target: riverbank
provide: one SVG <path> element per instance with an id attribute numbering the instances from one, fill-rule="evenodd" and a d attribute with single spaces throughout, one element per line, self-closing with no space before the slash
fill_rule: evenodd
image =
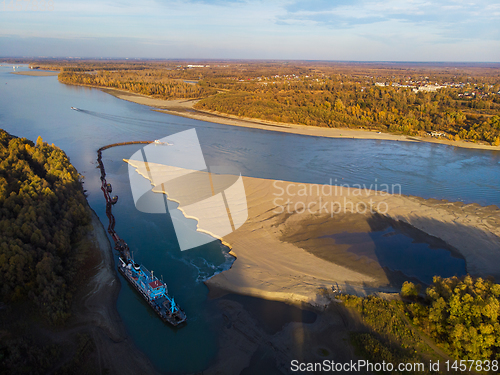
<path id="1" fill-rule="evenodd" d="M 82 374 L 99 373 L 118 374 L 157 373 L 150 361 L 135 345 L 129 336 L 116 308 L 116 302 L 121 286 L 115 272 L 112 250 L 104 229 L 96 215 L 91 209 L 87 208 L 91 217 L 91 223 L 87 228 L 87 234 L 72 248 L 78 258 L 78 266 L 71 283 L 71 315 L 65 321 L 51 322 L 41 315 L 38 308 L 30 300 L 12 302 L 7 305 L 0 305 L 0 350 L 7 355 L 0 361 L 6 368 L 21 373 L 37 373 L 41 372 Z M 15 358 L 20 355 L 26 356 L 21 360 Z"/>
<path id="2" fill-rule="evenodd" d="M 156 374 L 157 372 L 146 355 L 137 348 L 128 334 L 117 310 L 116 303 L 120 289 L 120 284 L 115 269 L 112 249 L 104 228 L 96 214 L 92 210 L 92 224 L 93 230 L 89 234 L 89 239 L 94 245 L 88 257 L 93 258 L 94 267 L 89 270 L 89 275 L 85 277 L 86 281 L 78 291 L 75 297 L 73 315 L 64 331 L 58 333 L 57 342 L 67 340 L 70 334 L 78 333 L 88 333 L 94 342 L 97 355 L 97 361 L 100 372 L 106 372 L 112 374 L 141 373 Z"/>
<path id="3" fill-rule="evenodd" d="M 324 306 L 330 302 L 322 296 L 324 291 L 337 284 L 343 292 L 359 295 L 364 295 L 376 292 L 399 292 L 401 279 L 369 257 L 354 255 L 334 242 L 325 243 L 318 240 L 332 234 L 350 230 L 368 232 L 374 224 L 374 217 L 380 215 L 396 222 L 401 222 L 440 240 L 465 259 L 467 271 L 474 276 L 493 276 L 499 279 L 500 273 L 496 265 L 500 260 L 500 211 L 497 206 L 482 207 L 476 204 L 455 203 L 352 188 L 308 184 L 243 177 L 243 181 L 246 197 L 237 197 L 233 203 L 234 207 L 248 207 L 248 220 L 233 232 L 219 239 L 231 246 L 231 253 L 236 259 L 230 270 L 218 274 L 205 282 L 208 286 L 235 293 L 298 304 L 305 303 L 315 306 Z M 143 177 L 154 175 L 156 181 L 173 181 L 187 171 L 162 165 L 128 160 Z M 180 202 L 180 208 L 199 192 L 181 185 L 170 185 L 166 183 L 152 189 L 156 192 L 167 192 L 169 200 Z M 208 178 L 198 171 L 196 176 L 191 173 L 189 186 L 203 186 L 202 180 Z M 211 207 L 212 201 L 205 200 L 200 208 L 203 212 L 217 212 L 217 207 Z M 313 252 L 311 248 L 336 255 L 329 258 Z M 214 233 L 198 220 L 198 230 Z M 351 229 L 343 225 L 351 220 Z M 197 217 L 191 211 L 189 217 Z M 224 178 L 217 174 L 217 179 Z"/>
<path id="4" fill-rule="evenodd" d="M 21 75 L 30 76 L 56 76 L 61 72 L 51 71 L 46 71 L 34 70 L 30 70 L 32 71 L 27 71 L 11 72 L 11 74 Z"/>
<path id="5" fill-rule="evenodd" d="M 83 323 L 87 323 L 92 331 L 99 356 L 101 369 L 106 369 L 112 374 L 141 373 L 156 374 L 157 372 L 146 355 L 137 348 L 126 331 L 125 327 L 117 311 L 116 303 L 120 289 L 120 284 L 114 266 L 113 251 L 103 226 L 94 212 L 92 212 L 93 240 L 100 252 L 101 260 L 89 282 L 81 302 L 82 308 L 76 318 Z"/>
<path id="6" fill-rule="evenodd" d="M 487 144 L 462 141 L 451 141 L 447 139 L 437 138 L 429 136 L 424 137 L 416 136 L 410 136 L 366 130 L 345 128 L 325 128 L 287 123 L 282 123 L 251 118 L 235 116 L 217 112 L 197 110 L 193 106 L 199 100 L 191 99 L 185 99 L 167 100 L 159 99 L 118 89 L 87 86 L 97 88 L 120 99 L 156 108 L 160 112 L 192 119 L 234 126 L 239 126 L 265 130 L 320 137 L 364 139 L 435 143 L 464 148 L 500 151 L 500 146 L 494 146 Z"/>
<path id="7" fill-rule="evenodd" d="M 330 295 L 332 302 L 327 309 L 310 311 L 310 306 L 301 306 L 293 307 L 280 302 L 269 301 L 238 295 L 228 295 L 212 301 L 222 313 L 223 323 L 219 330 L 220 349 L 214 363 L 202 373 L 207 375 L 230 374 L 240 374 L 245 375 L 290 373 L 292 360 L 304 362 L 319 362 L 327 359 L 342 363 L 363 359 L 355 354 L 355 350 L 349 342 L 350 332 L 365 330 L 359 318 L 350 313 L 341 303 L 336 303 L 334 297 Z M 270 326 L 268 320 L 274 318 L 278 324 Z M 307 319 L 305 315 L 316 315 L 314 321 Z M 294 319 L 290 321 L 290 315 L 295 315 Z"/>
<path id="8" fill-rule="evenodd" d="M 339 303 L 333 303 L 325 310 L 317 311 L 304 304 L 294 304 L 298 307 L 291 307 L 279 302 L 261 301 L 243 296 L 235 296 L 240 298 L 231 298 L 226 290 L 217 290 L 211 286 L 210 296 L 215 307 L 207 320 L 214 324 L 222 320 L 219 333 L 219 350 L 213 362 L 203 373 L 215 375 L 222 374 L 252 374 L 258 372 L 252 366 L 263 367 L 261 356 L 268 358 L 263 373 L 277 373 L 270 370 L 289 372 L 291 360 L 299 358 L 309 361 L 328 359 L 343 362 L 360 359 L 354 353 L 354 348 L 348 343 L 350 330 L 359 329 L 360 325 Z M 104 228 L 94 213 L 93 220 L 95 239 L 99 246 L 102 258 L 90 283 L 83 293 L 81 315 L 77 319 L 83 327 L 91 332 L 98 351 L 100 370 L 113 374 L 133 374 L 142 373 L 153 374 L 157 373 L 149 360 L 135 345 L 126 331 L 116 309 L 116 299 L 120 288 L 114 267 L 112 250 Z M 270 325 L 265 321 L 274 315 L 282 325 Z M 300 309 L 309 310 L 303 323 Z M 286 316 L 292 308 L 296 311 L 293 317 Z M 333 295 L 326 293 L 325 298 L 333 301 Z M 272 313 L 263 313 L 266 307 L 271 309 Z M 316 319 L 311 319 L 311 315 L 316 315 Z M 332 341 L 331 336 L 339 339 Z"/>

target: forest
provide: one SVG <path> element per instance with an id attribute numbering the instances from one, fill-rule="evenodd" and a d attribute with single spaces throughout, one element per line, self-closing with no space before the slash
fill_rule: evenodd
<path id="1" fill-rule="evenodd" d="M 454 67 L 414 66 L 410 65 L 285 62 L 213 62 L 195 65 L 184 62 L 102 63 L 87 63 L 72 64 L 60 62 L 59 80 L 64 83 L 114 88 L 164 99 L 200 99 L 194 106 L 199 110 L 279 122 L 324 127 L 341 127 L 369 129 L 409 135 L 427 135 L 431 132 L 440 132 L 449 140 L 463 140 L 500 145 L 500 68 L 458 66 Z"/>
<path id="2" fill-rule="evenodd" d="M 426 304 L 414 303 L 407 305 L 408 315 L 414 324 L 420 328 L 438 343 L 442 345 L 453 358 L 468 360 L 500 360 L 500 285 L 488 280 L 466 276 L 462 278 L 443 278 L 435 276 L 432 285 L 425 290 Z"/>
<path id="3" fill-rule="evenodd" d="M 420 294 L 420 286 L 406 281 L 401 290 L 402 300 L 387 300 L 376 296 L 360 297 L 349 295 L 338 296 L 346 305 L 359 313 L 365 323 L 369 328 L 369 332 L 352 332 L 350 339 L 361 355 L 372 361 L 379 362 L 422 362 L 431 358 L 435 361 L 435 349 L 428 347 L 428 337 L 451 358 L 459 360 L 490 361 L 490 366 L 495 360 L 500 362 L 500 285 L 488 280 L 466 276 L 460 278 L 454 277 L 448 278 L 434 277 L 433 282 L 424 292 Z M 493 370 L 487 373 L 499 373 Z"/>
<path id="4" fill-rule="evenodd" d="M 288 83 L 274 83 L 266 85 L 249 84 L 244 89 L 225 92 L 204 99 L 197 103 L 195 108 L 240 116 L 263 119 L 272 121 L 324 127 L 338 127 L 363 128 L 412 135 L 422 135 L 434 131 L 446 132 L 453 140 L 485 141 L 495 145 L 500 145 L 500 115 L 480 114 L 476 109 L 487 109 L 494 113 L 500 112 L 500 95 L 492 96 L 491 100 L 462 100 L 459 95 L 461 90 L 457 88 L 443 88 L 435 92 L 415 92 L 411 89 L 388 86 L 365 86 L 347 81 L 329 79 L 320 83 L 316 82 L 300 81 Z"/>
<path id="5" fill-rule="evenodd" d="M 47 145 L 40 136 L 35 143 L 23 138 L 17 138 L 0 129 L 0 297 L 2 302 L 6 303 L 29 300 L 34 303 L 40 315 L 53 322 L 63 321 L 69 316 L 73 290 L 71 284 L 78 262 L 78 254 L 71 248 L 85 233 L 90 218 L 80 176 L 63 151 L 53 145 Z"/>
<path id="6" fill-rule="evenodd" d="M 215 94 L 216 90 L 200 84 L 186 82 L 181 79 L 170 78 L 168 74 L 154 74 L 146 70 L 132 74 L 120 72 L 99 71 L 94 74 L 62 71 L 64 72 L 59 74 L 59 81 L 63 83 L 86 85 L 127 90 L 136 93 L 166 99 L 196 99 L 200 97 Z"/>

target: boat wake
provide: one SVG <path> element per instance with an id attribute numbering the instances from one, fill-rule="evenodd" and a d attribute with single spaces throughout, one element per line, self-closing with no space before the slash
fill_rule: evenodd
<path id="1" fill-rule="evenodd" d="M 202 257 L 197 257 L 193 259 L 184 258 L 178 259 L 182 262 L 196 270 L 196 274 L 195 281 L 198 283 L 202 283 L 206 281 L 212 277 L 222 272 L 230 269 L 236 258 L 229 254 L 230 249 L 225 246 L 221 244 L 221 250 L 224 257 L 224 262 L 219 264 L 215 264 Z"/>

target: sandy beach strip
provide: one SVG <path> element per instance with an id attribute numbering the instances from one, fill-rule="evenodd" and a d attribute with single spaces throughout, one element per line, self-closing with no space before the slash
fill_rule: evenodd
<path id="1" fill-rule="evenodd" d="M 385 270 L 378 263 L 365 258 L 352 256 L 340 248 L 334 248 L 338 255 L 338 260 L 326 260 L 305 250 L 310 245 L 314 246 L 318 237 L 336 230 L 347 230 L 345 222 L 355 215 L 358 228 L 367 224 L 375 214 L 404 223 L 441 240 L 454 249 L 465 259 L 467 270 L 471 275 L 500 277 L 500 272 L 497 265 L 500 260 L 500 210 L 495 206 L 484 207 L 474 204 L 454 203 L 368 190 L 280 181 L 243 177 L 245 196 L 238 199 L 245 200 L 248 208 L 248 220 L 232 233 L 222 236 L 221 240 L 229 246 L 236 259 L 231 268 L 211 278 L 205 284 L 232 292 L 268 299 L 324 306 L 329 302 L 321 298 L 321 291 L 338 283 L 344 292 L 366 295 L 377 291 L 396 292 L 400 288 L 391 283 Z M 155 180 L 174 181 L 190 172 L 162 165 L 127 160 L 143 178 L 154 174 Z M 192 203 L 192 193 L 196 194 L 196 189 L 166 183 L 153 187 L 154 192 L 166 192 L 169 200 L 179 202 L 182 210 L 184 202 Z M 214 202 L 207 200 L 206 206 L 200 209 L 205 212 L 215 212 L 218 208 L 210 206 Z M 301 234 L 300 243 L 286 240 L 287 236 Z M 199 221 L 198 231 L 214 232 L 212 228 L 203 228 L 206 222 Z M 191 179 L 188 186 L 195 187 L 203 185 Z M 245 202 L 233 202 L 234 206 L 241 206 Z M 201 172 L 197 172 L 200 179 L 206 178 Z M 189 217 L 196 216 L 191 211 Z"/>
<path id="2" fill-rule="evenodd" d="M 44 71 L 36 70 L 33 70 L 29 71 L 25 71 L 15 72 L 11 72 L 11 74 L 21 75 L 30 76 L 56 76 L 61 72 L 51 71 Z"/>
<path id="3" fill-rule="evenodd" d="M 471 149 L 479 149 L 500 151 L 500 146 L 493 146 L 488 144 L 476 143 L 464 141 L 453 141 L 431 137 L 408 136 L 382 132 L 358 129 L 342 128 L 326 128 L 286 123 L 282 123 L 264 120 L 242 117 L 221 113 L 209 111 L 204 111 L 193 108 L 194 104 L 199 100 L 193 99 L 183 99 L 167 100 L 155 98 L 118 89 L 89 86 L 99 89 L 120 99 L 156 108 L 160 112 L 202 121 L 210 122 L 227 125 L 244 127 L 295 134 L 321 137 L 384 140 L 437 143 L 452 146 Z"/>

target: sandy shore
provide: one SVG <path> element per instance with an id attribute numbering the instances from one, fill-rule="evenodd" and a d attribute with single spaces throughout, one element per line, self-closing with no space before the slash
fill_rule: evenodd
<path id="1" fill-rule="evenodd" d="M 300 322 L 300 316 L 297 321 L 286 323 L 278 330 L 271 330 L 262 322 L 263 316 L 277 314 L 286 313 L 287 308 L 283 309 L 279 302 L 274 302 L 266 305 L 270 311 L 252 308 L 257 301 L 249 299 L 246 303 L 232 299 L 230 295 L 214 301 L 223 313 L 223 323 L 220 329 L 220 338 L 221 348 L 214 364 L 202 372 L 207 375 L 240 374 L 244 369 L 246 374 L 255 374 L 278 373 L 278 369 L 285 374 L 291 373 L 291 363 L 293 359 L 305 362 L 318 362 L 326 359 L 338 362 L 347 362 L 360 359 L 355 353 L 355 349 L 349 344 L 349 331 L 365 330 L 358 317 L 352 315 L 341 303 L 331 303 L 326 310 L 317 313 L 316 321 L 312 323 Z M 262 368 L 262 362 L 267 362 L 268 367 Z"/>
<path id="2" fill-rule="evenodd" d="M 156 374 L 157 372 L 147 357 L 135 345 L 128 335 L 116 308 L 116 302 L 120 288 L 120 284 L 115 271 L 112 249 L 105 231 L 96 214 L 92 211 L 92 220 L 93 232 L 89 235 L 100 252 L 100 261 L 89 281 L 78 297 L 74 312 L 75 316 L 67 333 L 75 333 L 71 327 L 77 327 L 78 331 L 90 333 L 95 343 L 98 356 L 98 361 L 101 372 L 106 372 L 112 374 L 137 374 L 141 373 Z"/>
<path id="3" fill-rule="evenodd" d="M 11 72 L 11 74 L 21 75 L 32 76 L 56 76 L 61 72 L 51 71 L 45 71 L 35 70 L 30 70 L 32 71 Z"/>
<path id="4" fill-rule="evenodd" d="M 167 100 L 159 99 L 133 93 L 123 90 L 107 88 L 100 88 L 101 90 L 118 98 L 140 104 L 153 107 L 158 108 L 158 111 L 174 115 L 210 122 L 234 126 L 238 126 L 303 135 L 323 137 L 361 139 L 387 140 L 398 141 L 425 142 L 442 144 L 464 148 L 475 149 L 493 150 L 500 151 L 500 146 L 493 146 L 489 145 L 463 141 L 452 141 L 444 139 L 439 139 L 428 136 L 424 137 L 410 136 L 356 129 L 342 128 L 324 128 L 286 123 L 282 123 L 235 116 L 216 112 L 196 110 L 192 107 L 198 100 L 189 99 Z"/>
<path id="5" fill-rule="evenodd" d="M 205 283 L 210 287 L 215 287 L 236 293 L 289 302 L 324 306 L 329 302 L 323 299 L 321 291 L 338 283 L 342 291 L 362 295 L 380 291 L 399 291 L 399 286 L 391 282 L 391 276 L 378 263 L 366 258 L 349 255 L 341 247 L 317 242 L 320 236 L 346 230 L 345 220 L 351 220 L 354 229 L 369 228 L 374 216 L 380 215 L 404 223 L 441 240 L 459 253 L 466 261 L 467 271 L 472 275 L 486 277 L 490 275 L 500 278 L 500 272 L 497 265 L 500 260 L 500 210 L 495 206 L 484 207 L 474 204 L 453 203 L 365 190 L 288 182 L 243 177 L 249 216 L 243 225 L 221 239 L 231 247 L 231 254 L 237 258 L 231 269 L 215 276 Z M 162 165 L 128 160 L 144 178 L 151 175 L 155 176 L 155 181 L 180 180 L 176 177 L 185 175 L 186 171 Z M 184 209 L 183 202 L 193 203 L 193 189 L 186 189 L 186 185 L 163 183 L 152 189 L 157 192 L 165 191 L 169 199 L 180 203 L 180 209 Z M 307 247 L 327 251 L 335 251 L 339 258 L 326 260 L 324 256 L 307 251 Z M 208 178 L 202 171 L 190 176 L 189 186 L 203 186 L 202 180 Z M 213 201 L 205 200 L 199 208 L 205 212 L 216 212 Z M 212 223 L 199 221 L 198 230 L 214 233 Z M 233 202 L 233 207 L 242 207 L 245 197 L 227 199 L 241 199 Z M 221 180 L 219 186 L 223 185 L 224 176 L 218 176 Z M 191 210 L 189 217 L 196 217 Z M 234 175 L 227 179 L 234 181 Z"/>
<path id="6" fill-rule="evenodd" d="M 305 361 L 317 361 L 327 359 L 343 362 L 360 359 L 355 355 L 353 346 L 347 344 L 350 330 L 362 329 L 362 325 L 339 303 L 332 303 L 325 312 L 318 313 L 315 323 L 306 324 L 295 322 L 287 324 L 276 332 L 268 332 L 259 321 L 263 315 L 249 312 L 248 306 L 225 298 L 220 298 L 213 301 L 220 312 L 210 318 L 212 323 L 220 321 L 220 350 L 212 365 L 202 372 L 210 375 L 237 374 L 260 358 L 254 358 L 259 352 L 266 352 L 270 362 L 285 373 L 289 372 L 291 360 L 299 358 Z M 97 348 L 100 371 L 112 374 L 158 374 L 149 360 L 135 345 L 127 334 L 116 309 L 116 299 L 120 287 L 113 264 L 112 250 L 104 229 L 97 216 L 93 213 L 92 222 L 94 229 L 92 236 L 101 251 L 101 260 L 82 297 L 78 308 L 82 310 L 76 315 L 74 324 L 79 332 L 90 332 Z M 325 296 L 326 300 L 332 298 L 331 294 Z M 210 292 L 214 292 L 216 288 L 212 287 Z M 332 341 L 331 336 L 338 339 Z M 226 294 L 227 290 L 220 293 Z"/>

